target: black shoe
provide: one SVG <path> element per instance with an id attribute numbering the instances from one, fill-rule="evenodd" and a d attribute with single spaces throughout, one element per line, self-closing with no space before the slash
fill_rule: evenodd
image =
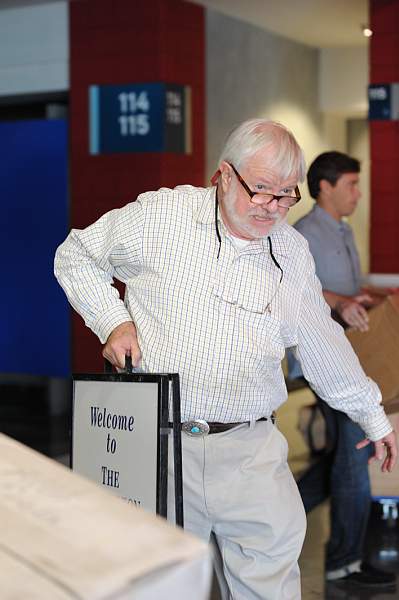
<path id="1" fill-rule="evenodd" d="M 396 574 L 392 573 L 388 573 L 379 569 L 378 569 L 367 563 L 361 563 L 361 571 L 352 573 L 340 578 L 328 581 L 330 582 L 327 583 L 343 585 L 365 587 L 377 589 L 396 590 Z"/>

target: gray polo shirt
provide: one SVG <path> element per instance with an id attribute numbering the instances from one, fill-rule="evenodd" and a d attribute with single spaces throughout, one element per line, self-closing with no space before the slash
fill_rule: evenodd
<path id="1" fill-rule="evenodd" d="M 337 221 L 316 203 L 312 210 L 297 222 L 294 226 L 307 240 L 316 265 L 316 272 L 321 282 L 323 289 L 329 290 L 336 293 L 350 296 L 358 294 L 360 290 L 361 278 L 360 262 L 351 227 L 343 221 Z"/>
<path id="2" fill-rule="evenodd" d="M 343 221 L 337 221 L 316 203 L 311 211 L 295 223 L 294 227 L 307 239 L 316 267 L 316 273 L 321 282 L 323 289 L 344 295 L 352 296 L 360 293 L 361 276 L 360 262 L 351 227 Z M 302 376 L 301 367 L 290 350 L 287 354 L 288 364 L 288 378 L 293 379 Z"/>

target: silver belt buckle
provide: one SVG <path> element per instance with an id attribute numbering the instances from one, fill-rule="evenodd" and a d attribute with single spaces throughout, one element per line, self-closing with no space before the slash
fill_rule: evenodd
<path id="1" fill-rule="evenodd" d="M 194 437 L 208 435 L 210 428 L 208 424 L 205 420 L 190 420 L 182 423 L 182 430 L 188 435 Z"/>

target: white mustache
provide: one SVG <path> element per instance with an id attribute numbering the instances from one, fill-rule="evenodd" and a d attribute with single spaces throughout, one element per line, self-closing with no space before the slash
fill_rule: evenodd
<path id="1" fill-rule="evenodd" d="M 252 210 L 248 212 L 249 216 L 257 216 L 261 218 L 267 218 L 275 221 L 279 220 L 280 216 L 279 214 L 273 214 L 266 211 L 264 211 Z"/>

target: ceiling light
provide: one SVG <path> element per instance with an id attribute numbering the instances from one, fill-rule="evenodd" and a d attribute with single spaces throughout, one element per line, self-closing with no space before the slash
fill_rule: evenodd
<path id="1" fill-rule="evenodd" d="M 363 25 L 361 27 L 362 32 L 365 37 L 371 37 L 373 35 L 373 31 L 367 26 Z"/>

